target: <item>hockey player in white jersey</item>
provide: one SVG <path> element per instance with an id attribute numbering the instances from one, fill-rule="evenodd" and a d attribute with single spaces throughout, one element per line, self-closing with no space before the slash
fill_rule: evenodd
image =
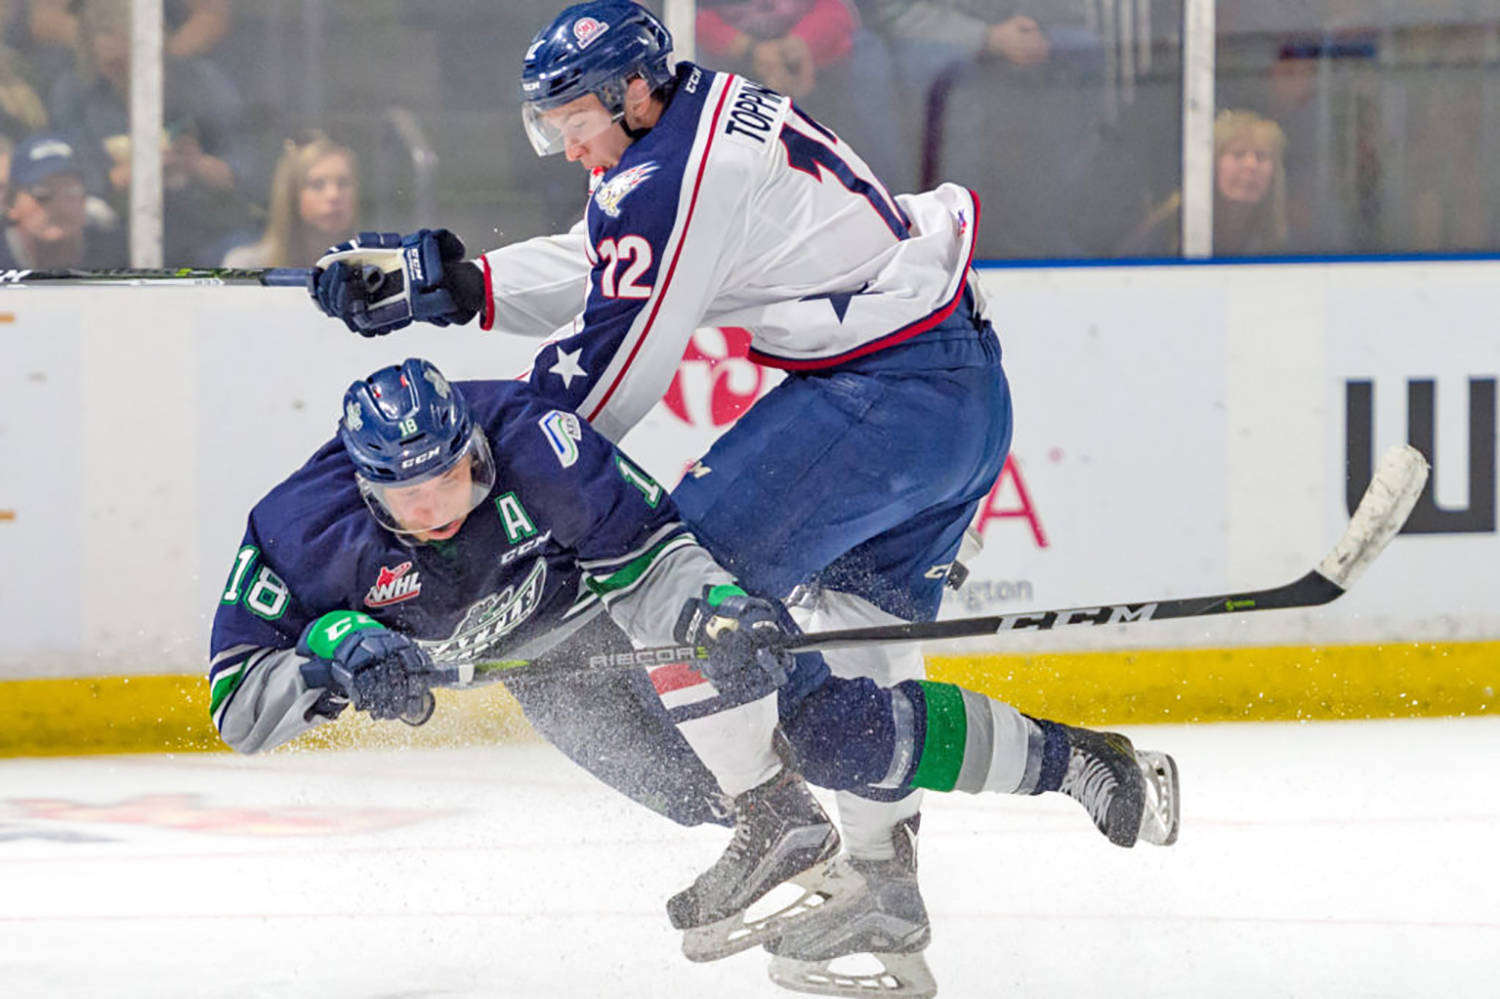
<path id="1" fill-rule="evenodd" d="M 442 324 L 478 321 L 482 329 L 545 339 L 528 376 L 537 393 L 618 441 L 666 390 L 693 329 L 736 325 L 752 332 L 751 358 L 788 374 L 694 465 L 672 496 L 704 547 L 752 591 L 785 595 L 807 585 L 804 626 L 826 628 L 933 619 L 966 526 L 1003 466 L 1011 436 L 1010 398 L 996 338 L 970 267 L 980 206 L 974 193 L 951 183 L 917 195 L 889 193 L 854 150 L 785 97 L 747 79 L 684 62 L 671 68 L 671 38 L 657 19 L 630 0 L 596 0 L 566 9 L 530 42 L 522 75 L 523 114 L 529 139 L 542 156 L 560 152 L 589 171 L 592 186 L 584 220 L 567 233 L 502 246 L 473 260 L 447 230 L 363 235 L 319 260 L 309 285 L 318 306 L 365 336 L 388 332 L 418 320 Z M 920 794 L 907 785 L 837 795 L 847 856 L 830 875 L 868 888 L 860 905 L 805 922 L 774 945 L 773 977 L 792 988 L 817 989 L 838 954 L 868 950 L 899 966 L 900 995 L 928 994 L 931 980 L 919 957 L 931 934 L 916 881 L 915 844 Z M 830 654 L 833 671 L 890 685 L 922 676 L 921 654 L 908 646 Z M 843 983 L 843 991 L 868 989 L 872 980 Z"/>

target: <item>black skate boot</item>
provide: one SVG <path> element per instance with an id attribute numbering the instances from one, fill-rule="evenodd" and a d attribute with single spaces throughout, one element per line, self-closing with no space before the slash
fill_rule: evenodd
<path id="1" fill-rule="evenodd" d="M 765 946 L 773 956 L 768 973 L 775 983 L 790 990 L 833 996 L 880 996 L 895 999 L 930 999 L 937 994 L 937 986 L 922 954 L 931 939 L 930 924 L 917 879 L 916 839 L 921 816 L 913 816 L 899 823 L 892 834 L 896 857 L 890 860 L 863 860 L 842 856 L 825 868 L 815 887 L 831 896 L 825 908 L 801 920 Z M 832 971 L 829 966 L 837 959 L 853 955 L 869 955 L 882 969 L 868 972 Z"/>
<path id="2" fill-rule="evenodd" d="M 1078 801 L 1088 811 L 1096 826 L 1112 843 L 1125 847 L 1132 847 L 1139 837 L 1147 794 L 1145 777 L 1130 740 L 1123 735 L 1069 726 L 1059 726 L 1067 739 L 1069 750 L 1066 772 L 1058 790 Z"/>
<path id="3" fill-rule="evenodd" d="M 688 888 L 669 899 L 667 910 L 673 926 L 684 931 L 683 951 L 691 961 L 711 961 L 760 945 L 781 933 L 791 921 L 812 912 L 828 899 L 827 895 L 808 888 L 820 865 L 838 852 L 839 840 L 836 828 L 798 775 L 786 768 L 777 777 L 738 796 L 733 802 L 734 836 L 724 854 Z M 745 910 L 778 885 L 790 880 L 805 890 L 799 899 L 770 914 L 749 922 Z"/>

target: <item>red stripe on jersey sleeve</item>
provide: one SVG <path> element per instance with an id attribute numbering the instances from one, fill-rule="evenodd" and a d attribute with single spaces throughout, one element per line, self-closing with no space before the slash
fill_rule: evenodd
<path id="1" fill-rule="evenodd" d="M 486 256 L 480 256 L 484 280 L 484 292 L 485 298 L 481 321 L 481 328 L 486 331 L 492 330 L 495 321 L 491 265 Z"/>
<path id="2" fill-rule="evenodd" d="M 658 284 L 651 313 L 641 334 L 625 363 L 604 395 L 587 417 L 590 424 L 597 418 L 623 380 L 647 339 L 667 293 L 689 231 L 701 188 L 708 158 L 716 133 L 722 110 L 736 78 L 728 76 L 711 121 L 708 139 L 701 157 L 692 195 L 676 249 L 664 280 Z"/>

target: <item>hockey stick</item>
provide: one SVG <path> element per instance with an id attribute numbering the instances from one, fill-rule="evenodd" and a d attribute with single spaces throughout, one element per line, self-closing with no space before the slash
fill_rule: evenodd
<path id="1" fill-rule="evenodd" d="M 1427 481 L 1428 463 L 1419 451 L 1407 444 L 1391 448 L 1383 457 L 1341 538 L 1317 567 L 1293 582 L 1272 588 L 1195 597 L 1123 603 L 941 621 L 907 623 L 802 634 L 787 646 L 788 652 L 814 651 L 898 642 L 973 637 L 1023 630 L 1048 630 L 1064 626 L 1117 624 L 1316 606 L 1330 602 L 1346 592 L 1406 522 Z M 593 655 L 573 668 L 568 666 L 531 668 L 528 662 L 439 663 L 440 685 L 461 687 L 513 678 L 519 679 L 599 669 L 660 666 L 707 658 L 701 647 L 665 646 L 634 651 Z"/>
<path id="2" fill-rule="evenodd" d="M 201 286 L 246 285 L 300 287 L 305 285 L 310 268 L 203 268 L 183 267 L 158 269 L 118 269 L 96 270 L 73 269 L 32 270 L 18 269 L 0 270 L 0 287 L 12 286 L 23 287 L 35 284 L 50 284 L 114 286 L 164 285 L 169 286 Z"/>

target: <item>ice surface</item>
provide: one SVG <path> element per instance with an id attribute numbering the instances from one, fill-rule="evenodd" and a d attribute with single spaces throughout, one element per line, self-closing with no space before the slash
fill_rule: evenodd
<path id="1" fill-rule="evenodd" d="M 764 956 L 754 951 L 701 967 L 682 959 L 663 902 L 718 854 L 725 831 L 681 829 L 613 795 L 545 746 L 521 744 L 478 750 L 287 754 L 258 758 L 204 755 L 0 761 L 0 994 L 10 999 L 107 994 L 113 999 L 482 997 L 628 999 L 673 995 L 711 999 L 789 996 L 766 980 Z M 1129 728 L 1138 745 L 1172 751 L 1182 768 L 1185 819 L 1176 847 L 1116 849 L 1098 835 L 1078 805 L 1060 797 L 928 796 L 920 857 L 935 939 L 927 955 L 944 997 L 1276 997 L 1495 996 L 1500 940 L 1500 717 L 1469 720 Z"/>

